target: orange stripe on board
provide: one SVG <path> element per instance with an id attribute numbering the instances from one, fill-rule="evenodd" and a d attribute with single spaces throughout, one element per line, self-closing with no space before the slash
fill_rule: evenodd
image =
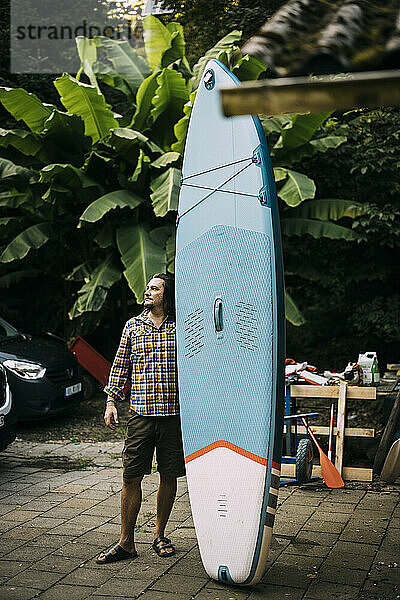
<path id="1" fill-rule="evenodd" d="M 272 461 L 272 468 L 273 468 L 280 471 L 281 469 L 281 464 L 276 462 Z"/>
<path id="2" fill-rule="evenodd" d="M 215 449 L 220 447 L 224 447 L 229 449 L 247 458 L 264 466 L 268 465 L 267 464 L 267 459 L 261 457 L 248 451 L 241 448 L 227 441 L 223 440 L 219 440 L 185 457 L 185 462 L 186 464 L 197 458 L 198 458 Z"/>

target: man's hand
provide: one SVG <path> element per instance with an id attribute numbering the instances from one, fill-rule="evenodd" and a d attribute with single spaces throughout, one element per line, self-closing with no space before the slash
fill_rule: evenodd
<path id="1" fill-rule="evenodd" d="M 118 411 L 113 401 L 109 401 L 106 405 L 106 408 L 104 416 L 105 425 L 109 428 L 113 430 L 115 430 L 117 425 L 119 424 L 118 415 Z"/>

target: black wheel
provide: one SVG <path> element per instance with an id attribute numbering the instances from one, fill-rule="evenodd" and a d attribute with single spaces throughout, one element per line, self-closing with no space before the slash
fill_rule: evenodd
<path id="1" fill-rule="evenodd" d="M 296 459 L 296 478 L 299 483 L 306 483 L 311 480 L 313 463 L 313 449 L 311 441 L 308 439 L 302 439 L 299 443 L 297 448 Z"/>
<path id="2" fill-rule="evenodd" d="M 96 391 L 97 387 L 97 383 L 95 379 L 86 371 L 82 371 L 82 383 L 83 395 L 85 400 L 90 400 L 94 395 Z"/>

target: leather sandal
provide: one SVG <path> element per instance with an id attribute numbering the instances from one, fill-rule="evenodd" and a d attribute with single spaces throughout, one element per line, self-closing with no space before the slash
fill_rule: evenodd
<path id="1" fill-rule="evenodd" d="M 136 558 L 139 555 L 136 551 L 132 553 L 127 551 L 118 544 L 116 544 L 111 550 L 102 552 L 96 559 L 96 564 L 107 564 L 123 560 Z M 104 559 L 100 560 L 103 555 Z M 114 550 L 115 552 L 110 551 Z"/>
<path id="2" fill-rule="evenodd" d="M 165 537 L 158 537 L 153 541 L 152 548 L 154 549 L 158 556 L 163 557 L 172 557 L 175 553 L 175 546 L 171 542 L 171 540 Z M 173 550 L 170 552 L 165 552 L 165 550 L 170 548 Z"/>

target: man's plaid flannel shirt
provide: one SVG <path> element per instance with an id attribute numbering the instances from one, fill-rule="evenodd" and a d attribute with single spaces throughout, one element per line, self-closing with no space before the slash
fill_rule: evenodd
<path id="1" fill-rule="evenodd" d="M 169 319 L 165 320 L 158 329 L 148 316 L 148 310 L 144 310 L 140 315 L 129 320 L 124 327 L 120 343 L 110 373 L 108 383 L 104 390 L 107 394 L 116 400 L 125 400 L 124 388 L 129 376 L 131 380 L 130 401 L 130 408 L 141 415 L 148 416 L 165 416 L 179 414 L 179 405 L 177 389 L 176 356 L 176 340 L 175 323 Z"/>

